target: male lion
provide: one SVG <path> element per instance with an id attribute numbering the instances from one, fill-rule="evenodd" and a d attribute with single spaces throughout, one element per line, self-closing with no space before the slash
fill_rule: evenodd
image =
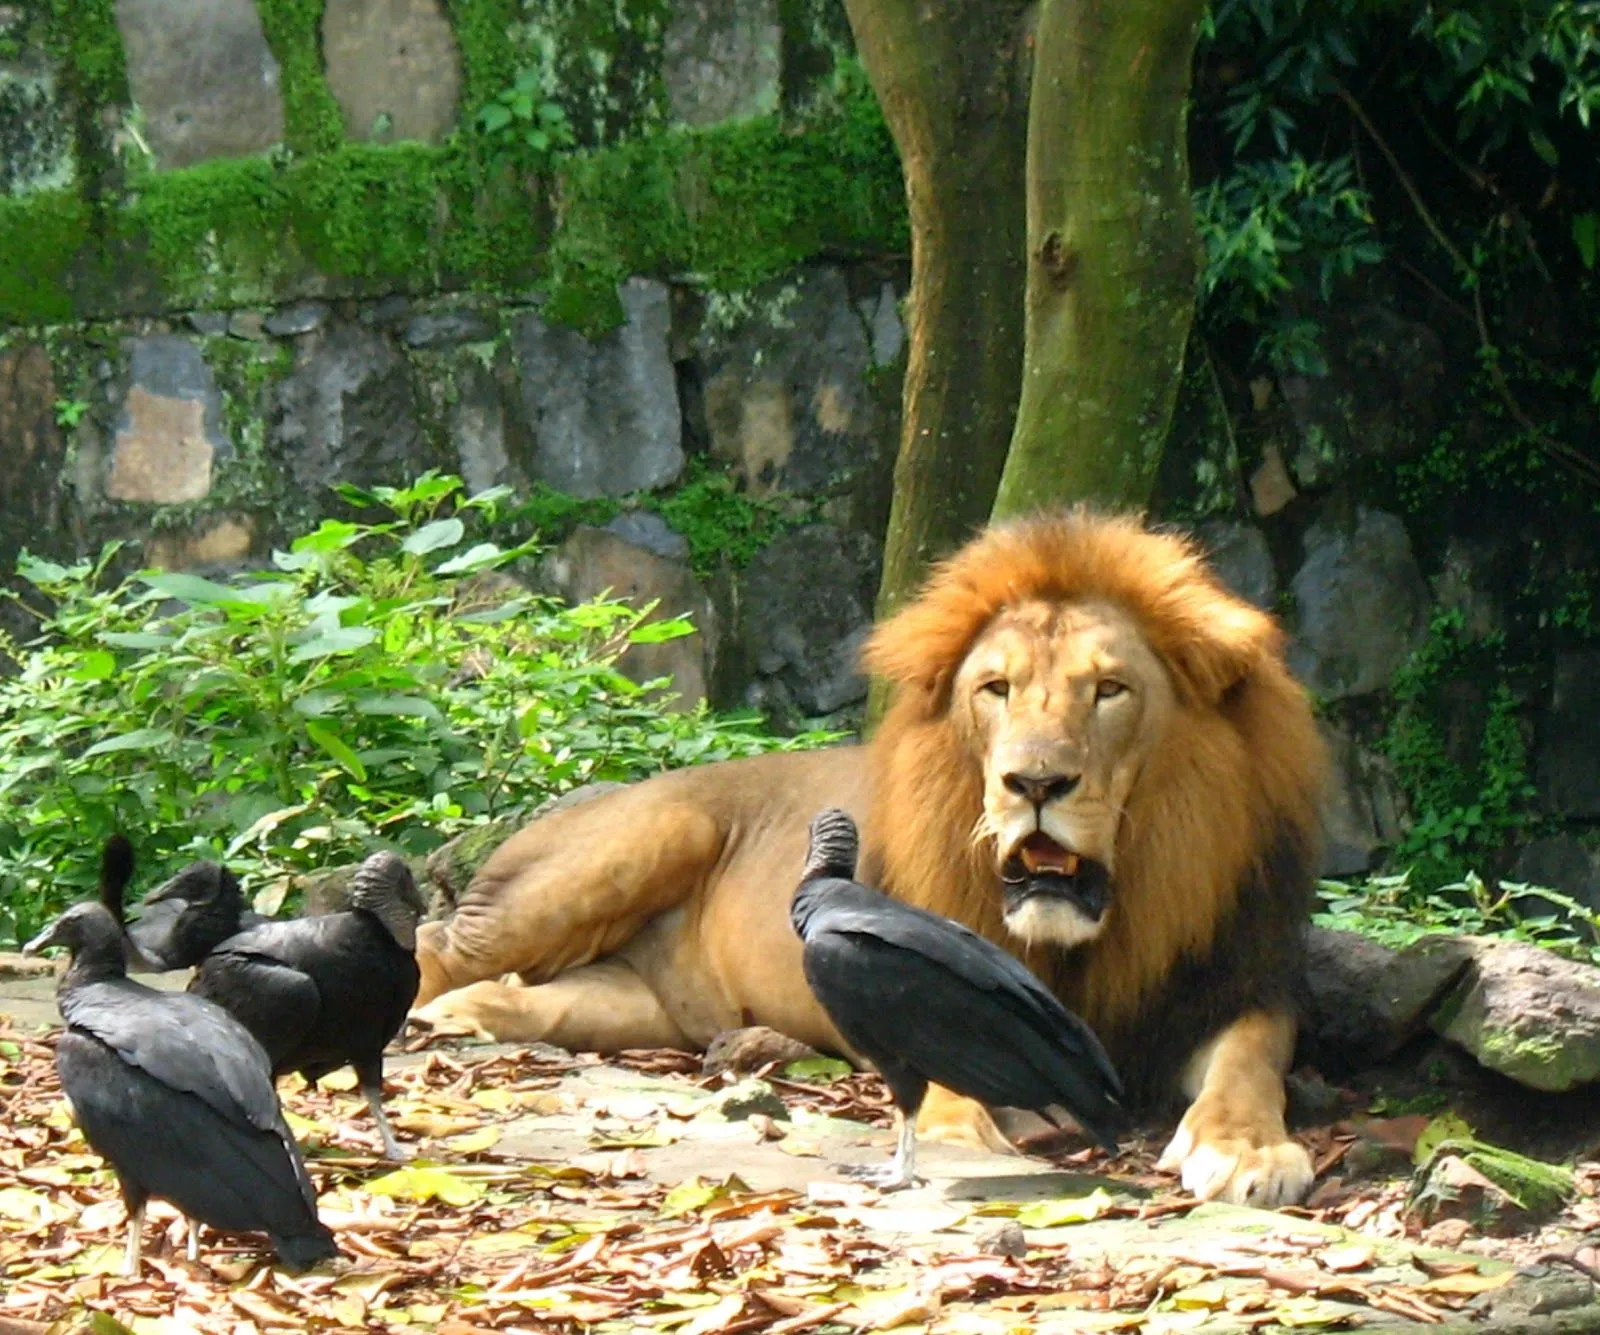
<path id="1" fill-rule="evenodd" d="M 1101 1034 L 1138 1104 L 1180 1092 L 1192 1100 L 1164 1156 L 1194 1194 L 1271 1205 L 1301 1199 L 1313 1177 L 1308 1154 L 1285 1133 L 1283 1076 L 1294 1045 L 1293 1001 L 1314 859 L 1323 756 L 1307 700 L 1284 668 L 1276 623 L 1223 589 L 1184 540 L 1078 510 L 992 528 L 935 570 L 916 600 L 874 631 L 864 663 L 897 687 L 889 712 L 868 746 L 759 757 L 665 774 L 539 819 L 500 846 L 467 888 L 453 916 L 421 932 L 422 1018 L 456 1023 L 507 1041 L 545 1040 L 574 1049 L 704 1045 L 719 1031 L 757 1022 L 834 1051 L 843 1045 L 807 988 L 787 911 L 806 852 L 808 822 L 823 806 L 844 806 L 864 828 L 863 880 L 957 919 L 1014 950 Z M 922 1132 L 995 1145 L 997 1131 L 979 1106 L 946 1093 L 924 1105 Z M 522 986 L 484 980 L 517 972 Z"/>

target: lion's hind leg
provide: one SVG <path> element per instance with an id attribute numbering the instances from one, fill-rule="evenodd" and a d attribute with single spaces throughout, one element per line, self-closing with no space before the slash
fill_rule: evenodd
<path id="1" fill-rule="evenodd" d="M 643 978 L 624 960 L 608 959 L 570 970 L 547 983 L 524 985 L 499 981 L 481 981 L 445 993 L 413 1013 L 413 1020 L 444 1033 L 469 1033 L 492 1042 L 544 1042 L 570 1050 L 610 1054 L 633 1048 L 692 1047 Z"/>
<path id="2" fill-rule="evenodd" d="M 512 973 L 540 983 L 618 950 L 652 917 L 679 905 L 703 883 L 723 851 L 723 830 L 702 805 L 665 800 L 647 784 L 609 794 L 536 820 L 501 845 L 476 874 L 449 918 L 419 928 L 416 955 L 422 979 L 414 1007 L 422 1008 L 444 993 Z"/>

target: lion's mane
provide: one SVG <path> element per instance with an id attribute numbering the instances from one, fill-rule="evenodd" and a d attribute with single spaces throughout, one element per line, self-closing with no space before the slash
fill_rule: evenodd
<path id="1" fill-rule="evenodd" d="M 1272 618 L 1223 589 L 1188 540 L 1144 528 L 1138 521 L 1079 510 L 995 526 L 934 570 L 915 601 L 876 628 L 865 650 L 866 666 L 895 685 L 892 702 L 870 745 L 874 796 L 866 831 L 867 867 L 895 895 L 961 920 L 1010 949 L 1021 945 L 1001 924 L 1001 890 L 993 849 L 972 837 L 982 809 L 982 774 L 949 715 L 951 681 L 975 639 L 1001 609 L 1029 600 L 1110 602 L 1130 614 L 1170 675 L 1179 703 L 1172 725 L 1138 776 L 1119 829 L 1113 907 L 1100 937 L 1074 950 L 1031 945 L 1021 952 L 1032 968 L 1101 1033 L 1136 1097 L 1145 1102 L 1170 1091 L 1189 1054 L 1213 1032 L 1249 1009 L 1293 1007 L 1314 870 L 1325 755 L 1307 699 L 1284 665 L 1282 633 Z"/>

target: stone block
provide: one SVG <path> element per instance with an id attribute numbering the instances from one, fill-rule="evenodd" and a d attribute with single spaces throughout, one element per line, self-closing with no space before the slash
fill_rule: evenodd
<path id="1" fill-rule="evenodd" d="M 60 531 L 60 476 L 65 460 L 65 442 L 55 416 L 54 404 L 58 393 L 48 352 L 38 344 L 22 343 L 0 351 L 0 467 L 7 481 L 0 491 L 0 543 L 9 552 L 22 545 L 40 546 L 41 536 Z"/>
<path id="2" fill-rule="evenodd" d="M 142 503 L 169 504 L 197 500 L 210 493 L 216 459 L 232 452 L 221 425 L 221 397 L 209 367 L 194 343 L 171 334 L 129 340 L 128 388 L 116 426 L 105 493 L 109 499 Z"/>
<path id="3" fill-rule="evenodd" d="M 455 124 L 461 85 L 461 61 L 453 30 L 437 0 L 328 0 L 323 15 L 323 51 L 328 84 L 343 113 L 346 133 L 350 139 L 383 142 L 414 140 L 437 143 Z"/>
<path id="4" fill-rule="evenodd" d="M 589 497 L 658 488 L 675 481 L 683 469 L 682 426 L 674 368 L 668 350 L 670 305 L 667 287 L 659 282 L 635 278 L 623 283 L 620 293 L 627 323 L 593 342 L 576 331 L 546 323 L 537 312 L 526 312 L 512 321 L 511 344 L 521 384 L 522 416 L 534 442 L 530 470 L 534 479 L 571 494 Z"/>
<path id="5" fill-rule="evenodd" d="M 1201 526 L 1196 535 L 1206 552 L 1210 565 L 1224 585 L 1236 595 L 1267 611 L 1274 611 L 1278 592 L 1277 572 L 1264 534 L 1256 525 L 1226 521 L 1214 521 Z"/>
<path id="6" fill-rule="evenodd" d="M 267 44 L 253 0 L 116 0 L 116 19 L 123 38 L 131 92 L 144 117 L 145 136 L 161 168 L 179 167 L 210 158 L 259 153 L 281 142 L 284 132 L 279 67 Z"/>
<path id="7" fill-rule="evenodd" d="M 146 562 L 152 567 L 169 570 L 188 570 L 200 567 L 235 568 L 250 554 L 255 535 L 254 521 L 248 516 L 223 516 L 196 529 L 183 533 L 164 533 L 153 536 L 144 545 Z"/>
<path id="8" fill-rule="evenodd" d="M 676 0 L 663 37 L 662 72 L 673 117 L 690 125 L 704 125 L 776 112 L 780 101 L 782 33 L 778 0 Z"/>
<path id="9" fill-rule="evenodd" d="M 1542 724 L 1535 768 L 1540 789 L 1548 808 L 1567 817 L 1589 819 L 1600 816 L 1600 650 L 1582 649 L 1557 654 L 1550 707 Z"/>
<path id="10" fill-rule="evenodd" d="M 38 190 L 67 188 L 73 183 L 75 172 L 72 130 L 69 113 L 61 97 L 56 71 L 42 53 L 23 46 L 15 58 L 0 60 L 0 197 L 22 195 Z M 0 43 L 22 37 L 23 12 L 10 6 L 0 6 Z"/>

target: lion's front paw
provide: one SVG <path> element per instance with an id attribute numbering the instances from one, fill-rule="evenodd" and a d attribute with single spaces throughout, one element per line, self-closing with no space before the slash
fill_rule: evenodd
<path id="1" fill-rule="evenodd" d="M 1183 1188 L 1196 1197 L 1267 1208 L 1300 1202 L 1310 1189 L 1314 1174 L 1311 1159 L 1304 1147 L 1292 1140 L 1284 1139 L 1257 1145 L 1244 1136 L 1197 1134 L 1190 1121 L 1193 1108 L 1163 1153 L 1158 1166 L 1163 1170 L 1179 1172 Z"/>
<path id="2" fill-rule="evenodd" d="M 424 1006 L 412 1011 L 408 1018 L 411 1023 L 437 1037 L 463 1037 L 485 1042 L 496 1042 L 496 1036 L 485 1023 L 480 997 L 474 995 L 474 986 L 445 993 Z"/>
<path id="3" fill-rule="evenodd" d="M 917 1134 L 921 1138 L 951 1146 L 1010 1156 L 1017 1152 L 999 1129 L 989 1111 L 977 1101 L 953 1093 L 935 1084 L 930 1087 L 917 1119 Z"/>

